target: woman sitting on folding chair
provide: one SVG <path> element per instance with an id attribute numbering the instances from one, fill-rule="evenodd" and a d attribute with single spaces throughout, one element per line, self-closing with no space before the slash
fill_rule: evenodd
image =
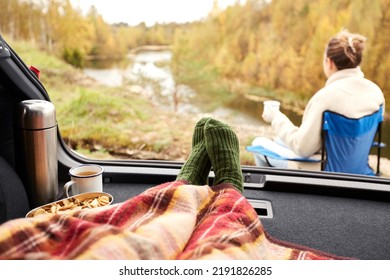
<path id="1" fill-rule="evenodd" d="M 320 162 L 311 162 L 291 161 L 286 159 L 297 157 L 311 158 L 317 156 L 322 147 L 322 138 L 321 134 L 323 115 L 324 111 L 331 111 L 349 118 L 357 119 L 380 110 L 381 104 L 384 109 L 384 96 L 380 88 L 374 83 L 365 78 L 359 66 L 362 60 L 366 38 L 358 34 L 353 34 L 344 30 L 330 39 L 325 50 L 323 62 L 323 69 L 327 79 L 325 86 L 312 96 L 305 109 L 300 127 L 294 125 L 285 114 L 274 108 L 264 110 L 262 117 L 265 121 L 270 122 L 278 140 L 273 140 L 263 137 L 259 137 L 253 140 L 252 147 L 261 145 L 275 153 L 282 155 L 281 159 L 275 159 L 256 152 L 254 154 L 256 165 L 261 166 L 270 166 L 284 168 L 292 168 L 320 170 Z"/>

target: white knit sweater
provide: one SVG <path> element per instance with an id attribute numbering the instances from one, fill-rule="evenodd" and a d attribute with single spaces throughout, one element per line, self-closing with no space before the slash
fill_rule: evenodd
<path id="1" fill-rule="evenodd" d="M 357 68 L 341 70 L 332 74 L 327 81 L 325 87 L 318 91 L 310 100 L 306 106 L 300 127 L 295 126 L 286 115 L 280 112 L 276 115 L 272 122 L 272 126 L 277 136 L 293 151 L 297 154 L 306 157 L 310 156 L 318 152 L 321 148 L 321 134 L 322 116 L 324 111 L 329 110 L 351 118 L 358 118 L 372 113 L 378 110 L 381 104 L 385 105 L 384 97 L 380 88 L 372 82 L 364 78 L 363 73 L 358 66 Z"/>

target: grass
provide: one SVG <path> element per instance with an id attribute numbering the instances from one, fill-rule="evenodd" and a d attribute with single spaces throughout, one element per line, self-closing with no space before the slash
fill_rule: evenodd
<path id="1" fill-rule="evenodd" d="M 181 133 L 178 131 L 170 131 L 178 126 L 172 125 L 166 125 L 161 115 L 167 116 L 170 113 L 160 111 L 157 107 L 148 100 L 120 88 L 116 89 L 112 89 L 99 86 L 95 88 L 78 87 L 70 95 L 71 97 L 65 99 L 60 102 L 56 102 L 55 96 L 53 102 L 58 108 L 58 120 L 62 135 L 74 149 L 85 149 L 88 145 L 92 151 L 97 146 L 114 154 L 123 149 L 130 150 L 138 150 L 141 148 L 150 152 L 161 153 L 166 150 L 170 150 L 174 135 Z M 68 95 L 63 91 L 62 94 Z"/>
<path id="2" fill-rule="evenodd" d="M 32 42 L 28 41 L 16 41 L 8 40 L 11 46 L 17 53 L 22 59 L 25 63 L 29 65 L 33 65 L 39 69 L 54 69 L 69 70 L 72 68 L 71 66 L 55 56 L 39 50 L 38 46 Z"/>

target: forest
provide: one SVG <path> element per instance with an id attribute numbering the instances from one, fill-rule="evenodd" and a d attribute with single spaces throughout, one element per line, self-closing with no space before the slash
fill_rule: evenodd
<path id="1" fill-rule="evenodd" d="M 113 59 L 123 59 L 131 49 L 146 45 L 165 45 L 171 47 L 174 57 L 171 67 L 178 83 L 186 83 L 195 87 L 206 95 L 215 93 L 215 88 L 223 86 L 223 92 L 239 94 L 256 93 L 255 89 L 261 89 L 277 92 L 281 97 L 293 93 L 307 99 L 324 84 L 325 78 L 322 72 L 322 58 L 325 45 L 332 35 L 343 29 L 362 34 L 368 38 L 362 68 L 367 78 L 371 79 L 381 87 L 386 96 L 390 97 L 390 36 L 386 33 L 390 28 L 390 0 L 263 0 L 248 0 L 243 4 L 238 3 L 224 10 L 220 9 L 216 0 L 213 9 L 205 20 L 185 24 L 167 23 L 148 27 L 143 23 L 134 27 L 122 22 L 108 25 L 93 5 L 86 15 L 71 5 L 70 0 L 1 0 L 0 5 L 0 33 L 8 40 L 23 40 L 32 42 L 40 48 L 61 58 L 77 67 L 83 67 L 83 61 L 90 58 Z"/>

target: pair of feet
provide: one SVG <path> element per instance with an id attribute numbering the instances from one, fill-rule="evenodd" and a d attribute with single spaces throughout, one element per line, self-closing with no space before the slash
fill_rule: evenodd
<path id="1" fill-rule="evenodd" d="M 177 176 L 177 180 L 186 180 L 188 183 L 196 185 L 207 185 L 210 171 L 212 167 L 215 175 L 214 181 L 214 185 L 225 183 L 231 184 L 242 193 L 243 189 L 243 179 L 241 169 L 239 153 L 239 140 L 233 130 L 227 125 L 219 121 L 212 118 L 202 118 L 195 126 L 192 141 L 192 149 L 190 155 Z"/>

